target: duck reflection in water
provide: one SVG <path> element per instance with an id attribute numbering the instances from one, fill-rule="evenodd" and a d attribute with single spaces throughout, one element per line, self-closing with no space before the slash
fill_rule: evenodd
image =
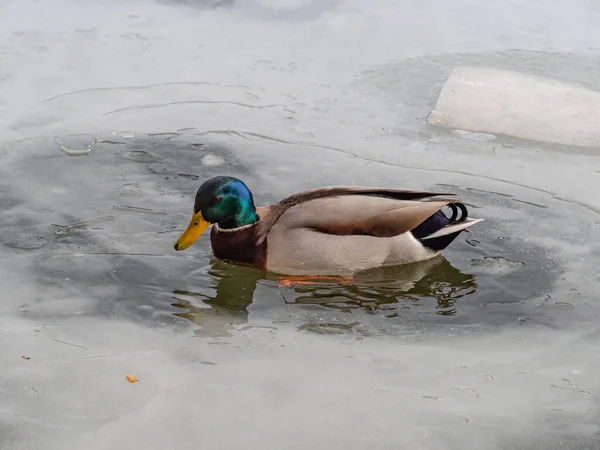
<path id="1" fill-rule="evenodd" d="M 315 279 L 314 283 L 296 285 L 287 283 L 283 285 L 278 282 L 278 277 L 255 269 L 229 265 L 219 261 L 212 261 L 209 275 L 214 284 L 214 295 L 180 290 L 173 291 L 174 306 L 187 311 L 174 314 L 202 327 L 194 332 L 200 337 L 220 337 L 231 336 L 230 330 L 237 325 L 248 323 L 248 307 L 253 301 L 257 285 L 262 284 L 270 290 L 279 292 L 272 298 L 283 299 L 289 305 L 314 305 L 349 312 L 360 309 L 373 314 L 381 314 L 391 318 L 399 316 L 403 308 L 422 307 L 425 300 L 433 300 L 435 306 L 428 312 L 441 315 L 457 315 L 457 301 L 477 291 L 475 275 L 462 273 L 441 255 L 430 260 L 399 266 L 372 269 L 358 274 L 350 281 L 343 279 L 337 282 L 333 279 Z M 186 300 L 185 296 L 201 300 L 204 306 L 199 306 L 197 301 Z"/>
<path id="2" fill-rule="evenodd" d="M 174 314 L 174 315 L 184 318 L 201 327 L 194 332 L 197 337 L 224 337 L 231 336 L 230 329 L 236 325 L 241 325 L 248 322 L 248 307 L 253 301 L 258 281 L 264 278 L 264 272 L 256 269 L 228 264 L 214 259 L 208 272 L 214 294 L 194 292 L 186 290 L 174 290 L 172 299 L 176 301 L 171 305 L 188 311 Z M 184 297 L 191 297 L 195 299 L 194 304 Z M 196 306 L 200 299 L 204 307 Z"/>

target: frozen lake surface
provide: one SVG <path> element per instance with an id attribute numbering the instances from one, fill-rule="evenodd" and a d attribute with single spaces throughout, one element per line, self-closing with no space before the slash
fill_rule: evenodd
<path id="1" fill-rule="evenodd" d="M 584 1 L 475 2 L 310 0 L 134 1 L 0 1 L 0 449 L 306 449 L 600 449 L 600 307 L 598 303 L 600 202 L 600 161 L 597 146 L 566 146 L 430 126 L 426 120 L 452 70 L 465 66 L 517 71 L 600 92 L 600 7 Z M 214 261 L 206 234 L 188 251 L 176 254 L 171 245 L 188 222 L 197 185 L 215 174 L 235 175 L 247 182 L 260 205 L 304 189 L 336 183 L 454 191 L 483 222 L 462 235 L 442 256 L 428 262 L 366 273 L 347 285 L 283 286 L 272 276 Z M 540 119 L 555 105 L 520 105 Z M 128 384 L 125 375 L 133 374 L 142 381 Z"/>

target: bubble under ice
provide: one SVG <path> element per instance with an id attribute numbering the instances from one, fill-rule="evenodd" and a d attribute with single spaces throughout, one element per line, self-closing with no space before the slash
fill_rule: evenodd
<path id="1" fill-rule="evenodd" d="M 0 240 L 0 293 L 0 449 L 258 448 L 571 449 L 600 447 L 597 307 L 597 155 L 588 149 L 575 151 L 506 139 L 476 140 L 426 127 L 423 122 L 448 74 L 458 65 L 505 66 L 600 87 L 594 47 L 599 38 L 600 11 L 587 2 L 556 1 L 550 9 L 533 2 L 492 3 L 474 8 L 470 2 L 438 3 L 237 1 L 36 2 L 0 0 Z M 319 309 L 299 310 L 270 302 L 271 285 L 259 282 L 247 312 L 225 314 L 186 294 L 210 334 L 193 338 L 192 326 L 181 320 L 164 321 L 172 292 L 160 286 L 198 284 L 207 277 L 208 248 L 206 239 L 185 256 L 169 253 L 173 238 L 188 219 L 197 174 L 224 168 L 250 180 L 265 201 L 313 185 L 349 182 L 431 188 L 439 184 L 468 196 L 488 220 L 470 236 L 476 247 L 461 242 L 447 256 L 451 263 L 493 281 L 488 266 L 471 266 L 471 259 L 485 259 L 485 248 L 506 249 L 505 260 L 522 262 L 508 253 L 521 246 L 526 264 L 509 272 L 517 276 L 538 261 L 541 269 L 527 274 L 552 273 L 552 281 L 535 287 L 540 294 L 466 315 L 484 325 L 438 321 L 436 327 L 409 315 L 414 324 L 402 322 L 391 332 L 370 336 L 354 326 L 329 335 L 298 328 L 305 323 L 325 324 L 344 316 Z M 171 162 L 179 146 L 203 152 L 207 144 L 223 150 L 187 166 Z M 53 139 L 57 135 L 67 149 L 92 149 L 87 156 L 67 156 Z M 93 253 L 143 253 L 149 256 L 104 258 Z M 505 319 L 515 310 L 532 320 Z M 130 372 L 142 381 L 131 385 L 124 378 Z M 376 315 L 360 325 L 380 326 Z M 461 261 L 468 250 L 478 256 Z"/>

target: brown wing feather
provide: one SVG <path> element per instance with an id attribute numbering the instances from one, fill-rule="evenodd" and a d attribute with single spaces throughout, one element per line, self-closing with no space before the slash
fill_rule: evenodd
<path id="1" fill-rule="evenodd" d="M 362 208 L 358 204 L 360 210 L 347 211 L 342 208 L 342 214 L 336 213 L 334 219 L 323 213 L 323 209 L 303 208 L 294 216 L 301 218 L 302 226 L 334 234 L 366 234 L 376 236 L 391 236 L 399 234 L 413 228 L 448 203 L 455 202 L 455 200 L 446 200 L 442 202 L 422 201 L 435 196 L 454 195 L 450 193 L 379 188 L 349 187 L 330 187 L 315 189 L 291 195 L 270 208 L 267 214 L 261 216 L 259 235 L 259 244 L 265 238 L 271 228 L 288 209 L 307 203 L 312 204 L 311 200 L 324 199 L 332 199 L 331 207 L 325 206 L 326 212 L 333 212 L 333 206 L 338 207 L 340 203 L 333 198 L 340 199 L 349 196 L 364 197 L 359 202 L 367 203 L 368 207 Z M 408 211 L 400 212 L 401 208 Z M 381 202 L 376 201 L 381 198 Z"/>
<path id="2" fill-rule="evenodd" d="M 448 195 L 452 196 L 455 194 L 426 191 L 405 190 L 395 189 L 379 188 L 357 187 L 342 186 L 340 187 L 328 187 L 313 189 L 292 195 L 280 201 L 276 206 L 286 209 L 294 205 L 310 200 L 334 196 L 357 195 L 364 195 L 368 196 L 389 198 L 399 200 L 418 200 L 433 196 Z"/>
<path id="3" fill-rule="evenodd" d="M 313 225 L 307 227 L 324 233 L 339 235 L 368 235 L 378 237 L 389 237 L 396 236 L 414 229 L 433 214 L 448 204 L 450 201 L 435 202 L 431 201 L 429 202 L 421 202 L 405 207 L 387 211 L 381 214 L 374 215 L 370 217 L 357 219 L 350 217 L 344 217 L 325 223 L 317 219 Z"/>
<path id="4" fill-rule="evenodd" d="M 413 201 L 444 195 L 455 195 L 448 193 L 395 189 L 346 186 L 337 186 L 335 187 L 327 187 L 314 189 L 291 195 L 285 198 L 278 203 L 270 207 L 268 212 L 261 217 L 261 221 L 259 233 L 259 241 L 262 241 L 267 235 L 270 229 L 281 216 L 285 212 L 292 207 L 308 201 L 322 198 L 355 195 L 384 198 L 396 200 Z"/>

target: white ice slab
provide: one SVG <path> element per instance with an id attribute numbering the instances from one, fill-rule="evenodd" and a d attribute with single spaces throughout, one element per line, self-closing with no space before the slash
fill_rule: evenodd
<path id="1" fill-rule="evenodd" d="M 516 72 L 480 67 L 457 67 L 444 85 L 436 105 L 427 120 L 430 124 L 476 132 L 499 134 L 532 140 L 559 144 L 590 147 L 600 147 L 600 92 L 595 91 L 547 78 Z"/>

